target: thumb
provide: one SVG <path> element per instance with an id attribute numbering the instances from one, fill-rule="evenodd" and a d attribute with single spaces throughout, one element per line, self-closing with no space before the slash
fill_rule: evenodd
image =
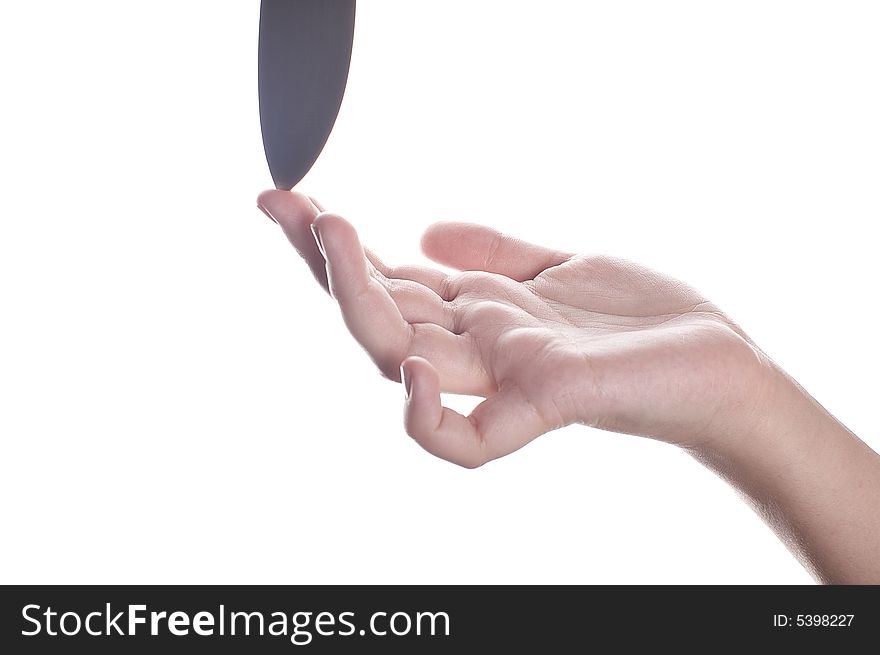
<path id="1" fill-rule="evenodd" d="M 519 281 L 532 279 L 546 269 L 560 264 L 570 258 L 571 254 L 528 243 L 481 225 L 455 222 L 441 222 L 430 226 L 423 235 L 421 245 L 425 254 L 436 262 L 461 270 L 482 271 L 500 274 Z"/>

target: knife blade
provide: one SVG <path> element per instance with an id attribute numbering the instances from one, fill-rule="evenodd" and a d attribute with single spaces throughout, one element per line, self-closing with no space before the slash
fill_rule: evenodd
<path id="1" fill-rule="evenodd" d="M 351 56 L 355 15 L 355 0 L 262 0 L 260 12 L 258 58 L 258 85 L 260 118 L 264 149 L 272 178 L 277 189 L 291 189 L 306 175 L 320 154 L 336 121 L 346 86 Z"/>

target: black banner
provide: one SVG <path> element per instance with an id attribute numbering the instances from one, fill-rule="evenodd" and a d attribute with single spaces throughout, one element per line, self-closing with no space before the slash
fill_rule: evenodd
<path id="1" fill-rule="evenodd" d="M 2 589 L 0 653 L 86 652 L 91 653 L 158 652 L 338 653 L 351 652 L 415 653 L 468 652 L 477 648 L 512 649 L 518 652 L 599 648 L 604 643 L 615 649 L 649 645 L 674 647 L 676 652 L 724 647 L 770 647 L 800 645 L 839 647 L 880 641 L 880 587 L 660 587 L 436 586 L 9 586 Z"/>

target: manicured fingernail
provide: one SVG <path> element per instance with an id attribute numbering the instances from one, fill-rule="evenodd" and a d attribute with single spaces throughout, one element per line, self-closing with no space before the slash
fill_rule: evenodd
<path id="1" fill-rule="evenodd" d="M 314 222 L 310 226 L 316 242 L 319 249 L 322 255 L 324 255 L 326 260 L 326 254 L 321 238 L 319 231 Z"/>
<path id="2" fill-rule="evenodd" d="M 278 224 L 277 220 L 275 219 L 263 205 L 258 204 L 257 207 L 263 213 L 271 220 L 275 223 Z"/>
<path id="3" fill-rule="evenodd" d="M 401 365 L 400 370 L 401 376 L 401 380 L 403 384 L 405 390 L 406 398 L 409 399 L 411 395 L 412 389 L 412 378 L 407 373 L 405 367 Z"/>

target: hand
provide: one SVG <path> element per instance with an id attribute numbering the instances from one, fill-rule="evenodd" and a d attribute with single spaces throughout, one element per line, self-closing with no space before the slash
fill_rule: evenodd
<path id="1" fill-rule="evenodd" d="M 355 229 L 341 217 L 326 213 L 312 200 L 298 193 L 271 191 L 261 194 L 257 204 L 279 224 L 324 288 L 338 301 L 346 325 L 388 378 L 403 380 L 407 393 L 405 420 L 407 431 L 430 453 L 471 468 L 514 451 L 546 431 L 578 422 L 601 428 L 653 437 L 680 445 L 737 488 L 818 581 L 841 583 L 879 583 L 880 573 L 880 457 L 827 412 L 756 347 L 736 324 L 689 286 L 634 264 L 600 256 L 579 256 L 524 243 L 485 227 L 456 223 L 435 224 L 423 235 L 422 248 L 431 259 L 463 272 L 451 274 L 421 266 L 388 266 L 360 245 Z M 467 418 L 440 405 L 441 390 L 486 397 Z"/>
<path id="2" fill-rule="evenodd" d="M 574 255 L 521 242 L 483 226 L 446 222 L 431 226 L 422 238 L 423 251 L 433 260 L 463 272 L 451 274 L 421 266 L 388 266 L 361 246 L 353 226 L 337 215 L 324 213 L 306 195 L 272 190 L 261 195 L 259 205 L 277 221 L 319 281 L 338 302 L 347 327 L 387 377 L 404 382 L 407 394 L 405 421 L 407 432 L 430 453 L 467 467 L 475 467 L 516 450 L 543 433 L 573 423 L 653 437 L 692 448 L 743 430 L 745 423 L 757 418 L 756 406 L 770 364 L 732 321 L 694 290 L 677 281 L 632 263 L 607 257 Z M 486 397 L 467 418 L 440 405 L 441 391 Z"/>

